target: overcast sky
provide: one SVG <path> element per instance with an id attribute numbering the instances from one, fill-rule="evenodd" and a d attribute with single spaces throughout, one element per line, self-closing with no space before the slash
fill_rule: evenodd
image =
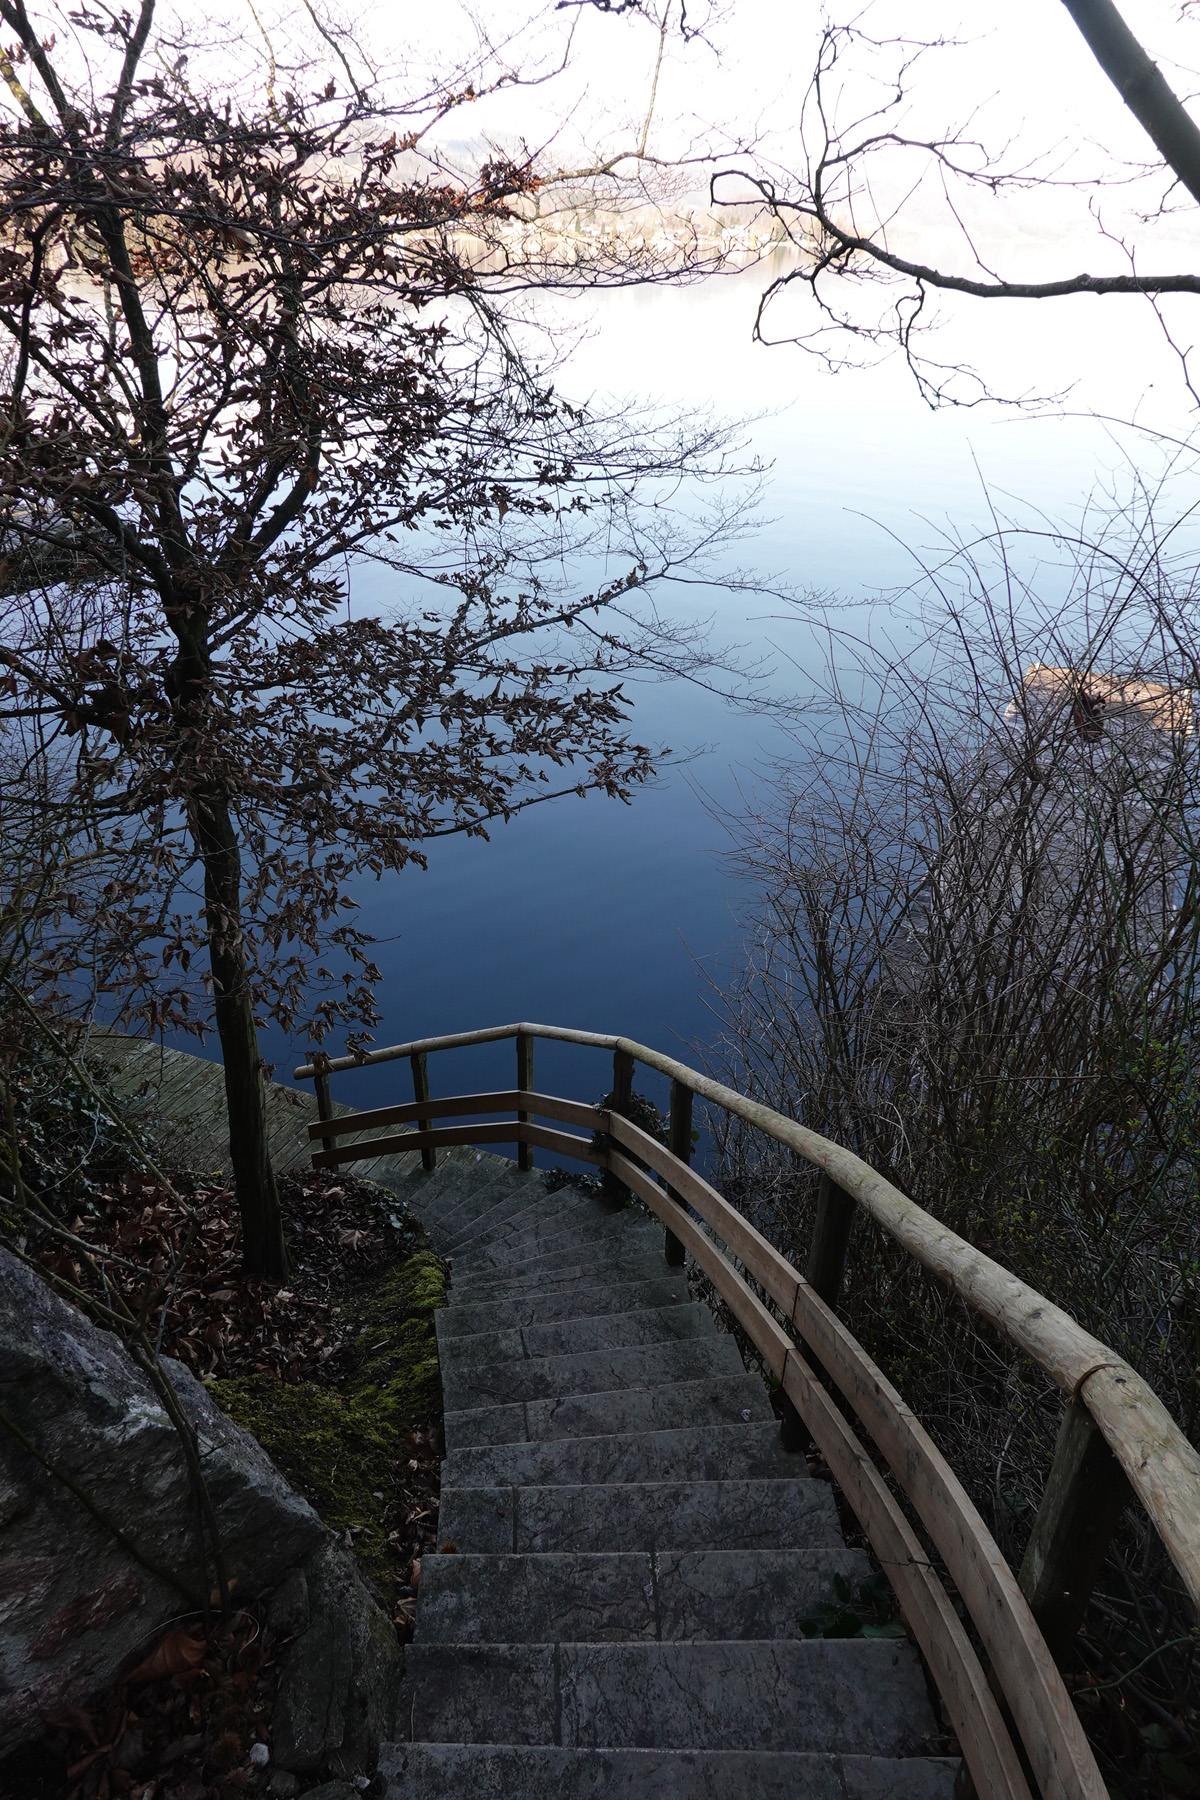
<path id="1" fill-rule="evenodd" d="M 672 149 L 686 120 L 738 138 L 765 129 L 782 148 L 808 80 L 821 22 L 856 20 L 869 36 L 962 41 L 931 58 L 928 89 L 953 102 L 962 117 L 979 103 L 996 131 L 1028 131 L 1047 141 L 1087 138 L 1134 155 L 1142 148 L 1138 130 L 1085 47 L 1061 0 L 997 0 L 991 5 L 964 5 L 962 0 L 887 0 L 827 7 L 791 0 L 734 0 L 713 13 L 704 36 L 685 45 L 677 33 L 678 0 L 672 0 L 672 22 L 659 86 L 658 129 Z M 640 123 L 648 101 L 659 37 L 649 17 L 606 17 L 591 7 L 541 9 L 525 0 L 497 0 L 486 8 L 487 36 L 514 67 L 548 66 L 570 30 L 575 31 L 570 70 L 562 79 L 534 92 L 516 92 L 486 109 L 506 129 L 532 133 L 535 121 L 548 129 L 573 112 L 578 137 L 612 136 L 619 122 Z M 472 46 L 480 32 L 470 8 L 453 2 L 429 8 L 422 18 L 411 8 L 379 11 L 367 28 L 384 64 L 398 70 L 413 62 L 435 66 Z M 1131 27 L 1185 96 L 1200 85 L 1191 69 L 1200 63 L 1200 18 L 1182 12 L 1179 0 L 1123 0 L 1122 10 Z M 704 18 L 693 3 L 688 19 Z"/>
<path id="2" fill-rule="evenodd" d="M 712 15 L 705 36 L 685 45 L 677 32 L 678 0 L 671 0 L 673 29 L 668 32 L 647 148 L 669 158 L 684 152 L 754 144 L 760 165 L 784 171 L 800 157 L 799 122 L 822 20 L 856 20 L 871 37 L 947 40 L 926 56 L 917 72 L 906 128 L 921 136 L 955 125 L 1049 174 L 1110 175 L 1153 152 L 1088 51 L 1060 0 L 997 0 L 991 5 L 964 5 L 962 0 L 884 0 L 829 9 L 787 0 L 734 0 Z M 550 69 L 573 28 L 569 66 L 558 78 L 463 108 L 443 127 L 444 135 L 553 144 L 549 159 L 568 163 L 590 150 L 636 144 L 646 112 L 660 43 L 651 19 L 604 16 L 591 7 L 537 10 L 521 0 L 497 0 L 486 9 L 489 37 L 513 68 Z M 392 71 L 443 66 L 475 41 L 478 29 L 467 6 L 437 5 L 421 21 L 412 9 L 377 15 L 367 29 L 380 62 Z M 1200 17 L 1182 10 L 1178 0 L 1123 0 L 1127 20 L 1185 97 L 1200 90 Z M 1036 206 L 1023 194 L 1017 208 L 1023 233 L 1050 231 L 1054 253 L 1061 252 L 1064 229 L 1083 246 L 1095 241 L 1085 207 L 1059 189 L 1044 193 Z M 896 63 L 892 50 L 873 56 L 864 48 L 849 54 L 837 103 L 840 121 L 862 114 L 887 91 L 880 81 Z M 1137 190 L 1112 190 L 1104 196 L 1105 219 L 1126 234 L 1138 205 L 1153 206 L 1163 185 Z M 1155 235 L 1176 244 L 1196 242 L 1191 212 Z M 888 177 L 900 192 L 908 174 L 897 166 Z M 994 228 L 1006 232 L 1002 206 L 992 205 Z M 928 194 L 919 203 L 928 216 L 937 205 Z"/>

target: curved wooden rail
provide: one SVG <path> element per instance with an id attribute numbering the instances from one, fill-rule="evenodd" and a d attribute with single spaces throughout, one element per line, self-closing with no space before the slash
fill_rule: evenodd
<path id="1" fill-rule="evenodd" d="M 912 1503 L 967 1607 L 1043 1800 L 1100 1800 L 1106 1791 L 1060 1673 L 1026 1596 L 1032 1578 L 1015 1576 L 953 1471 L 901 1398 L 813 1285 L 687 1163 L 692 1094 L 754 1125 L 811 1162 L 923 1265 L 1044 1370 L 1098 1430 L 1166 1547 L 1193 1600 L 1200 1606 L 1200 1458 L 1160 1401 L 1133 1368 L 1049 1301 L 934 1219 L 854 1154 L 672 1058 L 625 1038 L 524 1023 L 428 1039 L 352 1057 L 315 1060 L 295 1070 L 297 1079 L 316 1079 L 323 1117 L 309 1132 L 326 1146 L 312 1157 L 315 1166 L 466 1143 L 517 1142 L 523 1162 L 534 1145 L 610 1168 L 665 1222 L 670 1245 L 690 1252 L 725 1300 L 820 1448 L 890 1578 L 941 1694 L 978 1794 L 1002 1800 L 1027 1800 L 1030 1788 L 983 1667 L 906 1516 L 818 1374 L 837 1389 Z M 672 1149 L 665 1148 L 613 1110 L 539 1094 L 532 1087 L 532 1044 L 540 1037 L 614 1052 L 614 1093 L 627 1095 L 635 1061 L 666 1075 L 673 1083 Z M 431 1100 L 423 1073 L 428 1052 L 510 1039 L 518 1039 L 518 1087 Z M 412 1061 L 417 1100 L 336 1118 L 330 1116 L 329 1075 L 408 1056 Z M 1054 1512 L 1043 1537 L 1071 1530 L 1081 1481 L 1057 1469 L 1075 1453 L 1062 1438 L 1043 1511 Z M 605 1134 L 606 1146 L 534 1122 L 538 1116 Z M 493 1123 L 433 1127 L 430 1120 L 515 1112 Z M 379 1130 L 385 1134 L 338 1147 L 337 1137 Z M 747 1284 L 746 1274 L 762 1287 L 767 1303 Z"/>

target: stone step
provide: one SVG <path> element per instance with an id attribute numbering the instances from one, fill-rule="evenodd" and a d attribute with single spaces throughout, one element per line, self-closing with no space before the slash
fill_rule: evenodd
<path id="1" fill-rule="evenodd" d="M 754 1479 L 791 1480 L 807 1476 L 805 1457 L 783 1451 L 777 1423 L 728 1424 L 458 1449 L 448 1452 L 441 1476 L 445 1488 L 504 1486 L 566 1486 L 700 1480 Z"/>
<path id="2" fill-rule="evenodd" d="M 423 1191 L 423 1220 L 431 1234 L 440 1230 L 442 1220 L 455 1212 L 459 1207 L 480 1195 L 495 1182 L 505 1181 L 510 1165 L 502 1170 L 487 1166 L 480 1168 L 474 1164 L 472 1151 L 457 1151 L 444 1157 L 440 1152 L 436 1170 L 426 1178 L 427 1185 Z"/>
<path id="3" fill-rule="evenodd" d="M 489 1256 L 486 1252 L 477 1263 L 468 1256 L 450 1258 L 452 1266 L 461 1271 L 462 1284 L 474 1286 L 527 1274 L 552 1272 L 555 1263 L 569 1265 L 594 1262 L 596 1267 L 606 1267 L 609 1261 L 656 1250 L 661 1254 L 664 1230 L 654 1221 L 644 1218 L 635 1221 L 617 1220 L 618 1230 L 569 1229 L 558 1233 L 544 1245 L 535 1241 L 524 1255 L 517 1251 Z"/>
<path id="4" fill-rule="evenodd" d="M 423 1744 L 387 1745 L 379 1763 L 388 1800 L 702 1800 L 954 1800 L 958 1760 L 916 1757 L 901 1759 L 866 1756 L 832 1756 L 792 1752 L 617 1749 L 577 1750 L 547 1746 Z"/>
<path id="5" fill-rule="evenodd" d="M 683 1270 L 662 1265 L 651 1279 L 643 1281 L 580 1282 L 546 1290 L 536 1290 L 507 1299 L 460 1303 L 454 1300 L 437 1314 L 439 1343 L 455 1338 L 570 1319 L 690 1304 L 690 1296 Z"/>
<path id="6" fill-rule="evenodd" d="M 444 1372 L 511 1360 L 589 1352 L 604 1349 L 713 1337 L 716 1329 L 708 1307 L 694 1303 L 578 1318 L 467 1336 L 445 1336 L 438 1330 L 440 1367 Z M 434 1316 L 439 1325 L 442 1313 Z"/>
<path id="7" fill-rule="evenodd" d="M 492 1645 L 413 1643 L 408 1649 L 397 1715 L 415 1741 L 721 1750 L 792 1751 L 896 1757 L 923 1751 L 936 1726 L 913 1646 L 893 1640 L 814 1640 L 763 1642 Z"/>
<path id="8" fill-rule="evenodd" d="M 494 1209 L 509 1205 L 515 1197 L 523 1198 L 537 1180 L 535 1174 L 519 1171 L 511 1161 L 502 1171 L 490 1171 L 484 1176 L 473 1181 L 469 1177 L 459 1185 L 447 1185 L 444 1201 L 439 1193 L 439 1204 L 429 1212 L 428 1230 L 441 1242 L 456 1236 L 462 1228 L 487 1215 Z"/>
<path id="9" fill-rule="evenodd" d="M 493 1214 L 459 1227 L 448 1244 L 448 1248 L 481 1247 L 514 1230 L 527 1229 L 554 1219 L 565 1221 L 577 1216 L 613 1216 L 618 1211 L 592 1195 L 567 1187 L 550 1194 L 539 1183 L 515 1194 L 509 1204 L 496 1208 Z"/>
<path id="10" fill-rule="evenodd" d="M 708 1337 L 621 1347 L 606 1347 L 564 1354 L 487 1362 L 468 1366 L 442 1365 L 444 1406 L 452 1412 L 477 1407 L 627 1389 L 642 1389 L 664 1384 L 743 1374 L 745 1369 L 732 1336 L 714 1334 Z"/>
<path id="11" fill-rule="evenodd" d="M 488 1270 L 504 1271 L 516 1265 L 578 1245 L 583 1255 L 590 1254 L 590 1246 L 616 1241 L 632 1241 L 639 1230 L 655 1229 L 642 1219 L 635 1220 L 626 1213 L 599 1214 L 594 1212 L 581 1212 L 576 1215 L 547 1220 L 531 1228 L 499 1236 L 494 1241 L 479 1247 L 469 1242 L 461 1248 L 446 1250 L 455 1267 L 469 1277 L 485 1276 Z"/>
<path id="12" fill-rule="evenodd" d="M 510 1273 L 485 1280 L 471 1278 L 454 1291 L 457 1302 L 477 1303 L 482 1300 L 512 1298 L 528 1292 L 583 1283 L 599 1284 L 605 1281 L 649 1280 L 666 1268 L 662 1228 L 649 1227 L 648 1232 L 656 1234 L 634 1244 L 606 1247 L 584 1258 L 578 1249 L 561 1252 L 523 1264 Z"/>
<path id="13" fill-rule="evenodd" d="M 461 1155 L 440 1156 L 436 1169 L 426 1174 L 422 1171 L 423 1178 L 414 1189 L 413 1207 L 431 1237 L 443 1212 L 458 1205 L 480 1185 L 480 1174 L 474 1165 L 473 1152 L 471 1161 Z M 495 1179 L 494 1173 L 489 1170 L 487 1180 Z M 409 1180 L 416 1181 L 415 1173 Z"/>
<path id="14" fill-rule="evenodd" d="M 420 1584 L 420 1642 L 493 1643 L 500 1627 L 509 1642 L 728 1641 L 799 1637 L 800 1623 L 819 1603 L 835 1601 L 834 1576 L 856 1583 L 867 1579 L 871 1567 L 863 1551 L 841 1548 L 544 1554 L 440 1555 L 423 1557 Z"/>
<path id="15" fill-rule="evenodd" d="M 402 1172 L 392 1169 L 380 1175 L 370 1177 L 407 1205 L 415 1216 L 427 1230 L 431 1195 L 436 1196 L 440 1183 L 446 1179 L 446 1168 L 457 1169 L 461 1164 L 439 1164 L 435 1171 L 425 1171 L 418 1158 L 413 1166 Z M 357 1172 L 354 1165 L 349 1165 L 350 1172 Z M 457 1181 L 458 1175 L 451 1175 L 450 1180 Z"/>
<path id="16" fill-rule="evenodd" d="M 443 1420 L 447 1450 L 478 1444 L 524 1443 L 550 1438 L 593 1437 L 606 1433 L 652 1432 L 708 1423 L 713 1426 L 773 1418 L 766 1391 L 758 1377 L 745 1375 L 671 1384 L 649 1389 L 633 1389 L 446 1412 Z"/>
<path id="17" fill-rule="evenodd" d="M 461 1553 L 488 1555 L 611 1551 L 833 1549 L 843 1546 L 832 1490 L 827 1483 L 806 1479 L 789 1482 L 736 1479 L 728 1481 L 470 1489 L 442 1488 L 438 1541 L 454 1543 Z"/>

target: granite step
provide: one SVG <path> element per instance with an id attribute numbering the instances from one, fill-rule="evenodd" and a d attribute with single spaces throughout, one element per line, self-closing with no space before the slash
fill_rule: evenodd
<path id="1" fill-rule="evenodd" d="M 576 1217 L 603 1216 L 620 1216 L 620 1210 L 591 1195 L 566 1187 L 548 1195 L 540 1183 L 515 1193 L 510 1204 L 496 1208 L 492 1214 L 459 1227 L 448 1241 L 448 1248 L 482 1247 L 497 1238 L 556 1219 L 566 1221 Z"/>
<path id="2" fill-rule="evenodd" d="M 600 1748 L 586 1751 L 549 1746 L 433 1744 L 387 1745 L 380 1764 L 388 1800 L 513 1800 L 669 1800 L 954 1800 L 958 1760 L 920 1757 L 902 1758 L 763 1751 L 676 1751 Z"/>
<path id="3" fill-rule="evenodd" d="M 690 1296 L 683 1270 L 660 1264 L 654 1276 L 642 1282 L 616 1279 L 607 1282 L 581 1281 L 545 1290 L 537 1289 L 505 1299 L 459 1302 L 452 1293 L 450 1303 L 437 1314 L 439 1344 L 454 1338 L 572 1319 L 690 1304 Z"/>
<path id="4" fill-rule="evenodd" d="M 486 1250 L 474 1261 L 470 1255 L 451 1256 L 452 1265 L 461 1271 L 463 1282 L 472 1285 L 489 1282 L 508 1275 L 543 1271 L 557 1259 L 577 1264 L 596 1257 L 598 1262 L 656 1248 L 661 1251 L 664 1230 L 657 1222 L 644 1215 L 638 1219 L 628 1221 L 618 1216 L 615 1229 L 597 1220 L 595 1231 L 588 1226 L 561 1230 L 543 1244 L 535 1240 L 523 1255 L 519 1248 L 489 1254 Z"/>
<path id="5" fill-rule="evenodd" d="M 439 1521 L 439 1540 L 453 1542 L 461 1553 L 489 1555 L 582 1552 L 735 1549 L 746 1550 L 841 1548 L 843 1543 L 832 1491 L 827 1483 L 804 1478 L 789 1482 L 737 1479 L 720 1482 L 642 1483 L 543 1487 L 443 1488 Z"/>
<path id="6" fill-rule="evenodd" d="M 490 1269 L 502 1270 L 578 1245 L 582 1254 L 590 1254 L 591 1246 L 616 1241 L 630 1241 L 641 1224 L 642 1231 L 655 1229 L 651 1222 L 634 1221 L 625 1213 L 602 1214 L 582 1211 L 577 1215 L 550 1219 L 528 1229 L 501 1235 L 481 1247 L 469 1242 L 461 1248 L 446 1250 L 455 1267 L 469 1277 L 482 1276 Z"/>
<path id="7" fill-rule="evenodd" d="M 605 1247 L 585 1259 L 577 1248 L 524 1263 L 509 1273 L 486 1279 L 470 1279 L 454 1289 L 456 1301 L 475 1303 L 483 1300 L 513 1298 L 529 1292 L 585 1283 L 596 1285 L 606 1281 L 651 1280 L 666 1268 L 662 1228 L 649 1227 L 647 1232 L 655 1234 L 628 1246 Z"/>
<path id="8" fill-rule="evenodd" d="M 451 1362 L 441 1368 L 444 1405 L 452 1411 L 475 1407 L 627 1389 L 643 1389 L 664 1384 L 743 1374 L 742 1358 L 731 1336 L 712 1334 L 706 1337 L 620 1347 L 605 1346 L 579 1352 L 486 1362 L 465 1366 Z"/>
<path id="9" fill-rule="evenodd" d="M 542 1191 L 540 1180 L 534 1172 L 519 1171 L 515 1163 L 509 1161 L 502 1171 L 489 1171 L 486 1177 L 473 1184 L 469 1181 L 447 1191 L 447 1198 L 430 1211 L 429 1228 L 442 1241 L 448 1240 L 498 1209 L 509 1208 Z"/>
<path id="10" fill-rule="evenodd" d="M 436 1169 L 430 1172 L 416 1171 L 401 1184 L 388 1184 L 396 1192 L 401 1185 L 415 1213 L 431 1236 L 442 1212 L 461 1203 L 470 1193 L 478 1190 L 481 1184 L 481 1173 L 474 1163 L 472 1151 L 469 1157 L 461 1153 L 440 1158 Z M 488 1169 L 484 1181 L 496 1179 L 494 1170 Z"/>
<path id="11" fill-rule="evenodd" d="M 526 1358 L 545 1357 L 698 1338 L 712 1338 L 716 1329 L 710 1311 L 702 1305 L 694 1303 L 564 1320 L 506 1330 L 446 1337 L 438 1329 L 439 1357 L 443 1372 Z"/>
<path id="12" fill-rule="evenodd" d="M 666 1267 L 663 1230 L 639 1209 L 615 1210 L 579 1189 L 547 1195 L 536 1178 L 492 1168 L 440 1173 L 430 1199 L 431 1239 L 452 1264 L 451 1303 L 436 1319 L 446 1413 L 438 1553 L 423 1557 L 415 1634 L 397 1704 L 401 1730 L 415 1742 L 385 1746 L 380 1767 L 388 1800 L 953 1800 L 958 1763 L 929 1753 L 939 1740 L 920 1662 L 907 1639 L 809 1640 L 803 1621 L 836 1593 L 835 1582 L 867 1579 L 868 1557 L 844 1544 L 831 1485 L 811 1478 L 805 1457 L 784 1452 L 764 1382 L 744 1370 L 735 1344 L 690 1297 L 682 1270 Z"/>
<path id="13" fill-rule="evenodd" d="M 837 1546 L 813 1549 L 624 1551 L 600 1553 L 508 1554 L 442 1554 L 423 1558 L 420 1589 L 421 1642 L 493 1643 L 501 1627 L 506 1642 L 714 1641 L 800 1637 L 800 1623 L 820 1602 L 834 1602 L 836 1575 L 851 1583 L 864 1581 L 871 1571 L 865 1553 Z"/>
<path id="14" fill-rule="evenodd" d="M 394 1169 L 372 1178 L 407 1205 L 427 1231 L 431 1208 L 443 1183 L 447 1181 L 457 1184 L 460 1178 L 458 1171 L 466 1168 L 462 1160 L 441 1162 L 435 1171 L 425 1171 L 418 1157 L 412 1167 L 402 1174 Z M 354 1165 L 350 1164 L 348 1169 L 354 1173 Z"/>
<path id="15" fill-rule="evenodd" d="M 665 1385 L 654 1388 L 623 1390 L 446 1412 L 443 1419 L 447 1450 L 479 1444 L 525 1443 L 551 1438 L 594 1437 L 603 1433 L 652 1432 L 708 1423 L 713 1426 L 773 1418 L 765 1388 L 757 1377 L 743 1375 Z"/>
<path id="16" fill-rule="evenodd" d="M 924 1751 L 936 1728 L 919 1662 L 912 1646 L 895 1640 L 812 1640 L 764 1642 L 578 1644 L 411 1644 L 397 1714 L 415 1741 L 679 1749 L 823 1752 L 895 1757 Z"/>
<path id="17" fill-rule="evenodd" d="M 520 1486 L 569 1486 L 700 1480 L 756 1479 L 791 1480 L 808 1475 L 804 1457 L 783 1451 L 778 1425 L 774 1421 L 685 1427 L 678 1429 L 462 1448 L 448 1452 L 441 1477 L 445 1488 Z"/>

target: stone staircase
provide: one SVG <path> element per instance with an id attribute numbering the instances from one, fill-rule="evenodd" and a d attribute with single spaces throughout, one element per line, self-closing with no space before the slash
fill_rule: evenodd
<path id="1" fill-rule="evenodd" d="M 809 1477 L 804 1457 L 784 1453 L 765 1388 L 664 1257 L 663 1230 L 638 1209 L 619 1211 L 575 1188 L 548 1194 L 540 1175 L 470 1151 L 397 1182 L 452 1267 L 451 1303 L 438 1317 L 447 1447 L 439 1530 L 442 1553 L 425 1558 L 397 1717 L 400 1740 L 383 1751 L 388 1800 L 608 1800 L 950 1800 L 959 1763 L 927 1754 L 937 1725 L 914 1648 L 895 1639 L 805 1639 L 797 1622 L 832 1594 L 835 1574 L 857 1582 L 869 1573 L 864 1553 L 844 1546 L 830 1487 Z"/>

